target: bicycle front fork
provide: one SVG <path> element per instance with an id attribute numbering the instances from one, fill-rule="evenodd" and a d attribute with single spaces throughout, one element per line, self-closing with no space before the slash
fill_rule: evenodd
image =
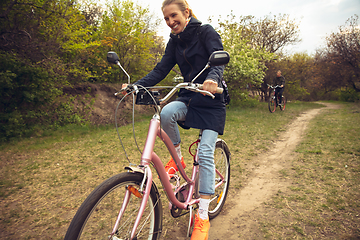
<path id="1" fill-rule="evenodd" d="M 148 199 L 150 195 L 150 191 L 152 186 L 152 173 L 149 167 L 145 165 L 145 168 L 142 182 L 140 186 L 140 191 L 136 192 L 137 190 L 132 190 L 132 186 L 127 186 L 127 188 L 122 205 L 120 210 L 116 221 L 112 232 L 110 236 L 114 236 L 119 226 L 119 224 L 121 220 L 129 202 L 132 194 L 136 195 L 140 193 L 139 192 L 143 193 L 141 202 L 140 207 L 131 232 L 130 239 L 135 239 L 136 231 L 140 223 L 141 218 L 144 212 Z M 145 190 L 143 190 L 144 188 L 145 186 Z"/>

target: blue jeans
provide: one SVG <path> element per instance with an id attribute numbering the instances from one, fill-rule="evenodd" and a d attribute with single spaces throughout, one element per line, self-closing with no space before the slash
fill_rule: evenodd
<path id="1" fill-rule="evenodd" d="M 279 87 L 275 89 L 275 95 L 276 107 L 277 105 L 282 103 L 282 96 L 284 91 L 284 87 L 281 88 Z M 278 103 L 278 99 L 279 97 L 279 101 Z"/>
<path id="2" fill-rule="evenodd" d="M 203 195 L 213 195 L 215 192 L 215 173 L 214 154 L 216 142 L 218 135 L 218 133 L 212 130 L 206 129 L 203 130 L 201 140 L 199 146 L 199 193 Z M 178 145 L 181 141 L 179 128 L 176 121 L 184 121 L 187 113 L 187 106 L 183 102 L 177 101 L 173 101 L 166 105 L 162 110 L 160 115 L 162 128 L 167 134 L 171 140 L 174 145 Z"/>

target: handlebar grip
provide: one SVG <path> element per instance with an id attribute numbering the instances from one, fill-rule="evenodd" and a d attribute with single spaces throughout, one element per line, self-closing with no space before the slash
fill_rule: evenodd
<path id="1" fill-rule="evenodd" d="M 216 93 L 221 94 L 223 93 L 223 88 L 217 87 L 216 92 Z M 198 84 L 198 88 L 201 90 L 203 90 L 203 84 Z"/>

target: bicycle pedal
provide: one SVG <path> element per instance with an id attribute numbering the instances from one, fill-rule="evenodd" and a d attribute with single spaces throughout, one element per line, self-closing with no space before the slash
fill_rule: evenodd
<path id="1" fill-rule="evenodd" d="M 176 177 L 175 179 L 173 175 L 169 180 L 171 184 L 172 183 L 175 183 L 176 181 Z"/>
<path id="2" fill-rule="evenodd" d="M 173 189 L 177 189 L 180 185 L 180 180 L 181 178 L 176 174 L 174 174 L 169 180 L 171 184 Z"/>
<path id="3" fill-rule="evenodd" d="M 175 173 L 175 175 L 174 173 L 170 179 L 170 182 L 173 182 L 180 181 L 181 177 L 179 175 Z"/>
<path id="4" fill-rule="evenodd" d="M 111 236 L 113 237 L 110 239 L 117 240 L 121 240 L 121 239 L 115 236 Z M 111 237 L 110 235 L 108 239 Z"/>

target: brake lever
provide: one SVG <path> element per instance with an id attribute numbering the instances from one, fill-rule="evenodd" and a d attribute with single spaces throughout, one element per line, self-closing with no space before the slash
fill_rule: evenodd
<path id="1" fill-rule="evenodd" d="M 123 88 L 119 90 L 119 91 L 114 94 L 116 96 L 120 93 L 124 92 L 124 90 L 127 94 L 128 93 L 134 90 L 135 92 L 135 94 L 137 94 L 139 90 L 138 89 L 137 85 L 129 84 L 128 84 L 126 88 Z"/>
<path id="2" fill-rule="evenodd" d="M 211 93 L 207 91 L 198 89 L 197 87 L 187 86 L 186 85 L 185 89 L 192 91 L 201 93 L 209 96 L 213 99 L 216 97 Z"/>
<path id="3" fill-rule="evenodd" d="M 114 93 L 115 96 L 119 95 L 118 94 L 123 92 L 126 91 L 126 88 L 123 88 L 118 91 L 119 92 Z"/>
<path id="4" fill-rule="evenodd" d="M 216 97 L 211 93 L 207 91 L 203 90 L 199 90 L 198 88 L 197 92 L 202 93 L 209 96 L 213 99 Z"/>

